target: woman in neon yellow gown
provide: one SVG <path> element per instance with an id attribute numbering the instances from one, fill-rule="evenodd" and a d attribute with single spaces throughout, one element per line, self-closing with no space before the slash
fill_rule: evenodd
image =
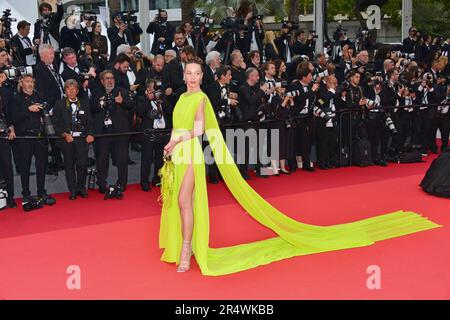
<path id="1" fill-rule="evenodd" d="M 194 59 L 186 64 L 185 75 L 188 91 L 180 97 L 173 114 L 173 128 L 171 140 L 165 148 L 165 155 L 171 155 L 173 166 L 173 179 L 170 183 L 163 175 L 162 194 L 165 200 L 162 209 L 159 239 L 159 247 L 165 250 L 160 260 L 178 265 L 178 272 L 189 271 L 189 262 L 193 253 L 203 275 L 218 276 L 238 272 L 291 257 L 317 253 L 371 245 L 378 241 L 435 228 L 440 226 L 416 213 L 400 211 L 350 223 L 328 226 L 320 226 L 305 224 L 291 218 L 276 209 L 251 188 L 242 177 L 227 147 L 222 135 L 212 106 L 208 98 L 200 89 L 202 75 L 200 62 Z M 256 221 L 275 232 L 278 236 L 273 238 L 234 246 L 219 248 L 209 248 L 209 211 L 203 150 L 199 137 L 206 132 L 218 168 L 227 186 L 237 201 Z"/>

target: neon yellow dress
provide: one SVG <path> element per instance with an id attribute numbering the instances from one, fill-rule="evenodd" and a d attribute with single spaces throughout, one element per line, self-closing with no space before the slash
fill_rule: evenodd
<path id="1" fill-rule="evenodd" d="M 186 93 L 182 95 L 174 110 L 173 119 L 174 135 L 183 135 L 186 130 L 193 130 L 196 111 L 204 100 L 205 106 L 205 130 L 220 172 L 227 186 L 240 205 L 258 222 L 274 231 L 278 236 L 270 239 L 223 248 L 209 248 L 210 231 L 209 226 L 209 212 L 204 157 L 200 139 L 196 138 L 178 144 L 171 155 L 174 166 L 174 176 L 169 201 L 163 202 L 159 239 L 159 246 L 164 250 L 161 260 L 166 262 L 179 264 L 182 245 L 181 219 L 178 204 L 178 193 L 188 166 L 188 159 L 192 160 L 195 178 L 194 197 L 194 225 L 192 243 L 194 255 L 203 275 L 216 276 L 238 272 L 291 257 L 371 245 L 378 241 L 435 228 L 441 226 L 415 213 L 401 211 L 345 224 L 326 226 L 320 226 L 305 224 L 291 218 L 279 211 L 266 201 L 254 190 L 247 183 L 242 177 L 226 145 L 211 104 L 207 96 L 202 91 L 194 93 Z"/>

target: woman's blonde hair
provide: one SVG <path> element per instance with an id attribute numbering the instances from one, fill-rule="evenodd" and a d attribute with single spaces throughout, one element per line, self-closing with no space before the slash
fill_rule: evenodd
<path id="1" fill-rule="evenodd" d="M 277 47 L 275 44 L 275 33 L 272 31 L 270 30 L 265 32 L 264 44 L 266 44 L 266 45 L 270 43 L 273 47 L 276 53 L 279 54 Z"/>

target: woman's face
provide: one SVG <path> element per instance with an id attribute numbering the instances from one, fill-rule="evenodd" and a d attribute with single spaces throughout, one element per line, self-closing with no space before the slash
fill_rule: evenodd
<path id="1" fill-rule="evenodd" d="M 188 88 L 188 89 L 195 90 L 199 88 L 203 75 L 202 69 L 200 65 L 193 63 L 191 63 L 186 65 L 185 71 L 184 75 L 185 75 L 186 84 Z"/>
<path id="2" fill-rule="evenodd" d="M 94 33 L 95 32 L 97 34 L 101 34 L 102 30 L 102 27 L 100 23 L 97 23 L 95 27 Z"/>
<path id="3" fill-rule="evenodd" d="M 286 65 L 283 61 L 283 63 L 281 63 L 280 70 L 281 74 L 282 73 L 286 72 Z"/>

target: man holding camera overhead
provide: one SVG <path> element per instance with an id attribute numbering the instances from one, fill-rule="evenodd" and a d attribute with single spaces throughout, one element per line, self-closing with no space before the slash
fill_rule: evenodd
<path id="1" fill-rule="evenodd" d="M 101 87 L 94 91 L 91 101 L 91 111 L 94 118 L 94 134 L 122 134 L 130 131 L 129 112 L 136 106 L 130 98 L 128 90 L 117 86 L 113 72 L 109 70 L 105 70 L 100 75 Z M 108 175 L 110 152 L 115 152 L 118 174 L 117 186 L 124 192 L 126 188 L 128 172 L 128 154 L 129 136 L 110 136 L 106 137 L 101 137 L 96 139 L 97 157 L 97 164 L 99 192 L 106 193 L 106 180 Z"/>
<path id="2" fill-rule="evenodd" d="M 42 137 L 46 135 L 44 126 L 43 126 L 46 106 L 42 103 L 41 97 L 35 92 L 35 81 L 31 75 L 23 75 L 19 82 L 19 90 L 18 94 L 14 96 L 13 101 L 14 108 L 12 110 L 12 124 L 14 125 L 17 136 Z M 30 171 L 32 157 L 34 156 L 35 160 L 37 188 L 37 195 L 43 199 L 45 203 L 51 205 L 55 203 L 55 199 L 47 194 L 45 187 L 46 170 L 48 158 L 48 145 L 47 140 L 43 139 L 29 138 L 31 139 L 20 139 L 16 141 L 18 159 L 22 186 L 23 203 L 32 201 L 29 185 Z"/>
<path id="3" fill-rule="evenodd" d="M 146 31 L 150 34 L 153 33 L 154 35 L 154 39 L 151 51 L 151 53 L 155 55 L 160 54 L 164 54 L 164 52 L 172 47 L 172 42 L 174 38 L 175 28 L 168 21 L 168 14 L 166 10 L 159 9 L 158 13 L 153 21 L 149 25 Z"/>
<path id="4" fill-rule="evenodd" d="M 140 42 L 139 37 L 143 32 L 138 23 L 135 21 L 137 17 L 132 15 L 133 11 L 127 13 L 122 12 L 118 12 L 113 15 L 114 26 L 108 28 L 107 32 L 111 45 L 111 50 L 110 61 L 114 60 L 117 54 L 117 49 L 120 45 L 125 44 L 131 46 L 135 46 Z"/>
<path id="5" fill-rule="evenodd" d="M 75 200 L 78 195 L 87 199 L 86 182 L 88 162 L 88 145 L 94 141 L 93 132 L 93 124 L 89 102 L 86 98 L 78 98 L 79 84 L 76 79 L 70 79 L 65 82 L 65 98 L 56 102 L 54 109 L 53 116 L 56 135 L 64 138 L 56 141 L 57 146 L 62 151 L 64 158 L 64 163 L 67 183 L 70 194 L 68 199 Z"/>
<path id="6" fill-rule="evenodd" d="M 44 2 L 39 6 L 39 12 L 42 18 L 37 20 L 34 26 L 34 34 L 33 43 L 38 46 L 44 44 L 48 44 L 52 46 L 55 50 L 55 52 L 60 53 L 60 43 L 61 39 L 60 32 L 60 25 L 64 15 L 64 10 L 62 0 L 57 0 L 57 12 L 53 13 L 51 4 Z M 56 54 L 56 63 L 59 67 L 59 54 Z"/>
<path id="7" fill-rule="evenodd" d="M 19 66 L 32 66 L 36 65 L 37 51 L 37 47 L 33 44 L 28 36 L 30 32 L 30 24 L 26 21 L 20 21 L 17 26 L 18 32 L 11 40 L 11 46 L 13 50 L 14 60 L 15 64 Z"/>

